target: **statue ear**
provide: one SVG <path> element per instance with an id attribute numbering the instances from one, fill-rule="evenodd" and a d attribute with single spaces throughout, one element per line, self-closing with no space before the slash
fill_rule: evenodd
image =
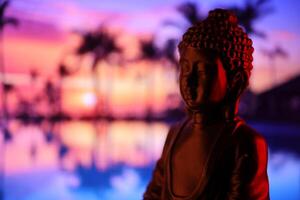
<path id="1" fill-rule="evenodd" d="M 233 121 L 237 113 L 236 112 L 236 106 L 238 106 L 238 101 L 241 94 L 242 94 L 248 83 L 247 80 L 247 74 L 245 74 L 245 72 L 241 70 L 237 71 L 228 83 L 227 91 L 224 104 L 225 113 L 225 117 L 227 121 Z"/>
<path id="2" fill-rule="evenodd" d="M 240 96 L 243 92 L 247 84 L 247 75 L 243 70 L 239 70 L 239 71 L 235 73 L 233 77 L 232 77 L 228 83 L 227 94 L 229 102 L 227 103 L 234 103 Z"/>

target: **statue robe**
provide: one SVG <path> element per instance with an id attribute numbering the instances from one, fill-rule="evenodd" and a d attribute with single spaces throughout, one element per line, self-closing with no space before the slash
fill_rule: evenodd
<path id="1" fill-rule="evenodd" d="M 171 149 L 174 148 L 174 142 L 180 133 L 185 124 L 192 119 L 188 119 L 176 125 L 171 127 L 166 139 L 162 154 L 154 169 L 152 179 L 148 185 L 143 197 L 144 200 L 269 200 L 269 185 L 267 171 L 268 149 L 267 144 L 264 138 L 242 120 L 238 118 L 232 122 L 227 124 L 225 129 L 215 143 L 210 155 L 207 160 L 206 164 L 203 168 L 204 172 L 195 189 L 191 194 L 185 197 L 178 197 L 173 194 L 170 181 L 170 157 Z"/>

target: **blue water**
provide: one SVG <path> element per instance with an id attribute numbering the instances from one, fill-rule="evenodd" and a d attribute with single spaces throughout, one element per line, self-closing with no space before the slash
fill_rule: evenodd
<path id="1" fill-rule="evenodd" d="M 18 133 L 14 135 L 16 143 L 13 142 L 6 144 L 6 152 L 5 156 L 10 156 L 9 152 L 19 151 L 19 148 L 27 149 L 25 140 L 32 141 L 27 144 L 37 144 L 35 152 L 31 150 L 30 158 L 34 155 L 35 161 L 29 162 L 24 162 L 18 161 L 21 157 L 15 161 L 11 158 L 7 158 L 7 162 L 16 163 L 21 163 L 20 166 L 11 164 L 6 165 L 5 182 L 5 200 L 97 200 L 118 200 L 122 199 L 129 200 L 136 200 L 140 199 L 151 176 L 151 172 L 155 162 L 159 155 L 169 124 L 157 123 L 148 124 L 144 122 L 121 122 L 123 123 L 106 124 L 104 129 L 99 128 L 106 133 L 100 137 L 102 139 L 97 148 L 101 149 L 102 144 L 111 151 L 114 152 L 104 159 L 103 156 L 108 154 L 98 154 L 90 157 L 100 159 L 92 159 L 87 166 L 81 161 L 73 159 L 86 149 L 91 144 L 84 136 L 78 140 L 71 137 L 82 137 L 75 132 L 71 135 L 70 139 L 65 139 L 70 147 L 63 161 L 50 157 L 57 162 L 37 161 L 44 159 L 39 157 L 39 151 L 44 151 L 40 156 L 48 155 L 45 146 L 51 146 L 53 143 L 45 143 L 39 132 L 37 127 L 24 128 L 23 126 L 13 129 Z M 269 149 L 268 172 L 270 184 L 270 192 L 272 200 L 300 200 L 300 156 L 299 152 L 300 140 L 300 129 L 297 125 L 264 123 L 252 122 L 251 125 L 265 136 L 269 144 Z M 126 131 L 126 129 L 130 130 L 130 134 L 126 137 L 120 139 L 119 131 Z M 72 124 L 66 124 L 67 130 L 72 131 Z M 62 133 L 67 135 L 63 127 L 59 127 Z M 76 128 L 81 127 L 81 122 L 77 122 Z M 58 148 L 57 144 L 53 141 L 54 149 Z M 81 134 L 89 135 L 88 131 Z M 82 127 L 88 125 L 82 123 Z M 32 134 L 35 130 L 37 134 Z M 80 146 L 79 151 L 76 147 Z"/>

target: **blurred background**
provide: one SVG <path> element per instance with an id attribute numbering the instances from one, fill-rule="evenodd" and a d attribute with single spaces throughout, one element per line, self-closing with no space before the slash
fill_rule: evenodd
<path id="1" fill-rule="evenodd" d="M 170 126 L 184 117 L 184 106 L 180 97 L 177 84 L 178 66 L 178 53 L 176 47 L 182 35 L 190 25 L 205 18 L 209 10 L 219 7 L 233 10 L 254 42 L 254 66 L 249 89 L 243 96 L 240 107 L 240 115 L 267 139 L 269 146 L 268 170 L 272 200 L 300 200 L 300 194 L 300 13 L 300 0 L 216 0 L 188 1 L 178 0 L 150 1 L 128 0 L 117 1 L 105 0 L 67 0 L 63 1 L 39 0 L 0 0 L 0 85 L 0 200 L 115 200 L 119 199 L 134 200 L 140 199 L 150 178 L 155 162 L 159 158 L 166 135 Z"/>

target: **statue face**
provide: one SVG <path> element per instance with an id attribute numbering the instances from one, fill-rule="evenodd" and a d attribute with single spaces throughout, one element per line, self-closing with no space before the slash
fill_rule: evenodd
<path id="1" fill-rule="evenodd" d="M 193 48 L 188 46 L 180 51 L 180 79 L 179 77 L 180 90 L 182 97 L 189 109 L 194 110 L 198 110 L 202 108 L 200 107 L 214 105 L 220 103 L 224 98 L 226 94 L 227 82 L 226 73 L 220 58 L 216 53 L 210 50 L 201 50 Z"/>

